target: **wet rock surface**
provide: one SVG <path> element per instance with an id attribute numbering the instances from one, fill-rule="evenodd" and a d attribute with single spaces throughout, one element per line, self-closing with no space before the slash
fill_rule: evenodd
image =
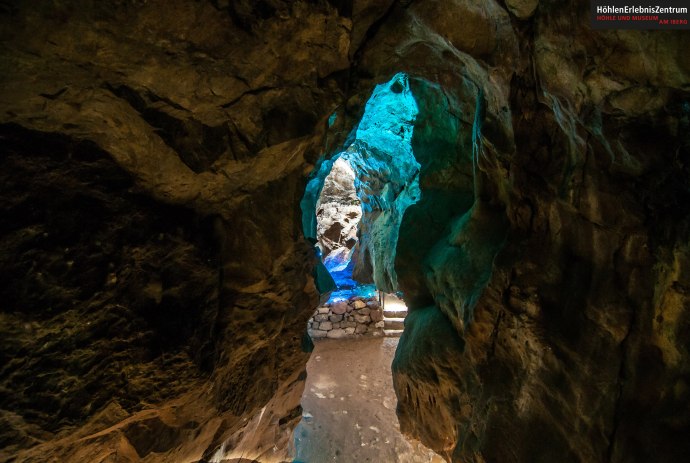
<path id="1" fill-rule="evenodd" d="M 0 124 L 3 221 L 0 227 L 2 281 L 0 459 L 21 462 L 190 461 L 241 458 L 288 460 L 292 427 L 299 421 L 306 354 L 305 324 L 319 303 L 313 275 L 315 226 L 298 206 L 320 155 L 332 156 L 348 147 L 374 87 L 405 70 L 418 110 L 410 143 L 419 168 L 420 201 L 404 210 L 394 261 L 373 248 L 369 265 L 403 290 L 410 312 L 393 367 L 401 429 L 452 461 L 546 461 L 677 462 L 688 456 L 690 377 L 688 314 L 690 131 L 690 35 L 684 32 L 591 31 L 587 2 L 508 2 L 364 1 L 346 2 L 102 1 L 4 2 L 0 8 Z"/>

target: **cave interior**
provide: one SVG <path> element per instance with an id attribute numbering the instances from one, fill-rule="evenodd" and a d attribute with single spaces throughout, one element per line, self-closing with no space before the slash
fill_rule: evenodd
<path id="1" fill-rule="evenodd" d="M 543 0 L 0 0 L 0 411 L 0 463 L 171 463 L 285 462 L 294 460 L 294 428 L 301 422 L 307 363 L 315 346 L 315 308 L 328 304 L 365 305 L 370 326 L 379 322 L 378 306 L 349 300 L 366 290 L 402 294 L 408 310 L 389 370 L 399 431 L 451 463 L 676 463 L 690 456 L 690 81 L 690 32 L 675 24 L 664 30 L 594 29 L 589 0 Z"/>

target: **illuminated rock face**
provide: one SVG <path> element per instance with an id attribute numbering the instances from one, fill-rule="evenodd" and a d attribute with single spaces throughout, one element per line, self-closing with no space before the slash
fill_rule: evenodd
<path id="1" fill-rule="evenodd" d="M 361 181 L 354 186 L 364 209 L 357 269 L 362 278 L 403 290 L 410 310 L 393 367 L 401 428 L 454 461 L 547 462 L 677 462 L 688 458 L 689 288 L 690 69 L 686 57 L 690 36 L 682 31 L 595 33 L 588 27 L 589 2 L 477 1 L 462 0 L 315 2 L 281 0 L 125 2 L 115 0 L 62 2 L 40 1 L 3 3 L 0 102 L 3 223 L 0 227 L 2 280 L 0 459 L 20 462 L 206 461 L 240 458 L 289 460 L 290 430 L 297 420 L 308 341 L 302 335 L 322 292 L 333 288 L 333 280 L 316 257 L 316 206 L 324 179 L 338 155 L 348 159 Z"/>
<path id="2" fill-rule="evenodd" d="M 362 209 L 354 187 L 355 173 L 349 163 L 343 158 L 339 158 L 334 163 L 329 173 L 324 180 L 324 184 L 316 206 L 318 245 L 326 267 L 331 274 L 345 270 L 351 261 L 353 252 L 358 242 L 357 233 L 362 214 Z"/>
<path id="3" fill-rule="evenodd" d="M 392 292 L 399 290 L 395 268 L 395 261 L 400 225 L 406 209 L 417 201 L 420 195 L 418 178 L 419 164 L 414 155 L 411 144 L 416 117 L 418 113 L 417 104 L 410 88 L 407 74 L 398 73 L 388 82 L 378 85 L 367 102 L 364 113 L 356 131 L 356 142 L 342 155 L 351 161 L 357 172 L 356 183 L 358 195 L 362 201 L 363 215 L 360 227 L 360 246 L 354 271 L 355 279 L 373 282 L 381 291 Z"/>
<path id="4" fill-rule="evenodd" d="M 377 288 L 390 292 L 399 291 L 395 267 L 396 250 L 401 221 L 406 209 L 417 201 L 420 195 L 418 178 L 419 164 L 415 158 L 411 144 L 418 109 L 406 74 L 400 72 L 389 81 L 377 86 L 368 100 L 362 118 L 353 134 L 354 140 L 347 148 L 329 161 L 324 161 L 324 166 L 332 165 L 330 171 L 323 167 L 315 172 L 315 176 L 308 187 L 302 207 L 307 217 L 312 215 L 310 198 L 322 186 L 320 199 L 316 206 L 318 242 L 326 259 L 333 248 L 332 244 L 326 243 L 323 237 L 331 221 L 318 220 L 318 215 L 326 213 L 323 196 L 331 197 L 338 188 L 333 186 L 331 175 L 337 175 L 347 185 L 353 178 L 357 203 L 361 203 L 361 222 L 359 215 L 354 215 L 359 222 L 356 231 L 359 239 L 356 248 L 348 257 L 354 259 L 353 279 L 363 284 L 374 283 Z M 337 239 L 342 239 L 344 233 L 350 233 L 353 228 L 338 219 Z M 356 205 L 348 213 L 356 214 Z"/>

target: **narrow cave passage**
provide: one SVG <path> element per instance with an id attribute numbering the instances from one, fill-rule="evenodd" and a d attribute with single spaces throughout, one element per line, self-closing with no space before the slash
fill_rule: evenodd
<path id="1" fill-rule="evenodd" d="M 296 461 L 307 462 L 331 461 L 412 462 L 443 461 L 434 452 L 417 443 L 410 442 L 401 434 L 395 411 L 397 401 L 393 387 L 390 367 L 404 324 L 407 308 L 398 287 L 395 263 L 397 241 L 405 210 L 420 199 L 419 168 L 411 146 L 413 127 L 418 111 L 406 74 L 401 73 L 375 88 L 348 146 L 317 166 L 302 203 L 305 235 L 313 240 L 318 255 L 323 299 L 308 323 L 308 332 L 316 346 L 307 367 L 307 381 L 302 401 L 303 417 L 294 435 Z"/>
<path id="2" fill-rule="evenodd" d="M 336 159 L 326 177 L 316 206 L 317 234 L 316 250 L 329 274 L 334 279 L 335 287 L 326 303 L 318 307 L 308 325 L 308 333 L 313 338 L 332 338 L 337 339 L 362 335 L 379 336 L 400 336 L 407 310 L 401 293 L 387 293 L 377 289 L 369 270 L 359 269 L 357 277 L 353 276 L 357 265 L 363 265 L 359 235 L 363 212 L 362 203 L 357 194 L 356 182 L 362 183 L 357 177 L 357 173 L 345 155 Z M 364 232 L 363 241 L 365 245 L 375 246 Z"/>
<path id="3" fill-rule="evenodd" d="M 329 159 L 322 159 L 316 168 L 308 185 L 302 202 L 303 226 L 306 237 L 313 241 L 324 266 L 319 265 L 320 277 L 316 277 L 322 294 L 331 294 L 325 307 L 335 306 L 335 313 L 322 313 L 309 324 L 312 338 L 328 337 L 337 338 L 368 332 L 384 334 L 381 308 L 387 299 L 397 303 L 397 309 L 405 309 L 400 297 L 395 266 L 396 250 L 400 226 L 406 209 L 420 199 L 419 177 L 420 165 L 415 158 L 411 144 L 415 119 L 419 111 L 406 74 L 398 73 L 387 83 L 376 86 L 366 105 L 361 120 L 348 139 L 350 143 Z M 356 320 L 344 320 L 347 325 L 333 328 L 332 323 L 339 323 L 338 317 L 352 312 L 339 303 L 345 300 L 353 302 L 352 298 L 360 298 L 368 307 L 355 307 L 367 312 L 359 315 L 370 316 L 368 310 L 375 311 L 367 326 L 349 326 Z M 392 330 L 403 326 L 391 326 Z M 332 320 L 325 315 L 334 316 Z"/>

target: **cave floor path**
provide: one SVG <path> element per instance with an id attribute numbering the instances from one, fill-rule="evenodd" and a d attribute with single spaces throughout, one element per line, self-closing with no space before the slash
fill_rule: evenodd
<path id="1" fill-rule="evenodd" d="M 305 390 L 302 399 L 303 417 L 295 432 L 295 462 L 308 463 L 324 463 L 329 462 L 350 463 L 361 462 L 384 463 L 443 463 L 441 457 L 419 443 L 409 441 L 400 433 L 398 421 L 395 413 L 396 399 L 393 387 L 390 367 L 399 338 L 363 337 L 357 339 L 335 340 L 326 339 L 318 341 L 307 365 L 307 377 Z"/>

